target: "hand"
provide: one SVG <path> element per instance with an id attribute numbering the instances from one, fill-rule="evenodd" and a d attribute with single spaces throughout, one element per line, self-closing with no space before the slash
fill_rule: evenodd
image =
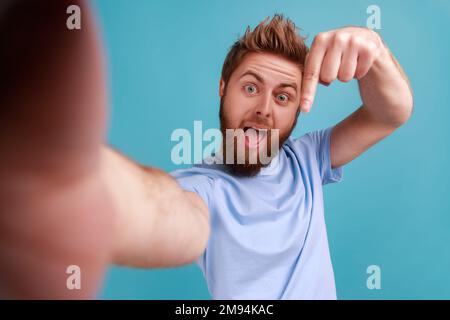
<path id="1" fill-rule="evenodd" d="M 327 86 L 337 78 L 343 82 L 348 82 L 354 78 L 361 79 L 366 75 L 385 48 L 380 36 L 375 32 L 369 29 L 357 27 L 347 27 L 339 29 L 321 33 L 316 36 L 306 59 L 302 85 L 302 94 L 300 104 L 302 112 L 309 112 L 314 100 L 318 82 Z"/>
<path id="2" fill-rule="evenodd" d="M 15 0 L 0 13 L 0 172 L 0 298 L 60 299 L 94 298 L 98 291 L 108 264 L 115 263 L 146 268 L 175 266 L 193 262 L 204 252 L 209 234 L 208 208 L 198 195 L 183 191 L 172 177 L 160 170 L 141 166 L 104 146 L 108 105 L 104 56 L 94 17 L 91 13 L 88 0 L 53 0 L 39 1 Z M 83 17 L 81 30 L 68 30 L 65 21 L 66 7 L 79 4 Z"/>
<path id="3" fill-rule="evenodd" d="M 106 267 L 110 260 L 114 222 L 113 207 L 108 193 L 99 177 L 100 152 L 106 127 L 106 97 L 102 54 L 96 28 L 86 0 L 64 0 L 26 1 L 12 1 L 6 12 L 1 12 L 0 84 L 0 210 L 0 298 L 50 299 L 73 298 L 93 298 L 98 291 Z M 65 25 L 66 9 L 71 4 L 79 5 L 83 13 L 83 30 L 69 31 Z M 69 288 L 68 283 L 71 264 L 80 267 L 79 282 L 81 287 Z"/>

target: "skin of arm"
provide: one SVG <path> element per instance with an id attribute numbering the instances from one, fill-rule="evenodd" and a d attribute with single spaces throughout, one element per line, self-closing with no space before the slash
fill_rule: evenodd
<path id="1" fill-rule="evenodd" d="M 309 112 L 313 101 L 318 81 L 327 86 L 336 79 L 346 83 L 354 78 L 358 79 L 360 92 L 363 105 L 349 116 L 334 127 L 330 140 L 331 156 L 332 167 L 339 167 L 353 160 L 373 145 L 387 136 L 406 122 L 409 118 L 413 109 L 413 97 L 411 88 L 406 75 L 400 65 L 377 33 L 366 28 L 348 27 L 319 34 L 314 40 L 306 62 L 302 90 L 302 112 Z"/>
<path id="2" fill-rule="evenodd" d="M 206 204 L 197 194 L 182 190 L 174 179 L 166 173 L 158 169 L 138 165 L 110 148 L 104 146 L 102 161 L 103 176 L 111 195 L 117 213 L 113 257 L 113 262 L 117 264 L 143 268 L 176 266 L 189 263 L 198 258 L 206 246 L 209 232 L 208 210 Z"/>
<path id="3" fill-rule="evenodd" d="M 209 234 L 208 211 L 198 196 L 182 190 L 174 179 L 162 171 L 141 166 L 104 146 L 108 108 L 105 65 L 101 39 L 87 0 L 55 0 L 37 1 L 15 0 L 0 8 L 0 131 L 0 298 L 45 299 L 79 299 L 94 298 L 98 292 L 107 266 L 111 263 L 142 267 L 174 266 L 194 261 L 203 251 Z M 82 15 L 82 30 L 68 30 L 66 26 L 66 8 L 71 5 L 79 5 Z M 81 288 L 69 291 L 67 268 L 76 265 L 81 272 Z"/>

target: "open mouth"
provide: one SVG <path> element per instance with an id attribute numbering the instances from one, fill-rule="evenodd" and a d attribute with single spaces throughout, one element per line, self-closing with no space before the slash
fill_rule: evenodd
<path id="1" fill-rule="evenodd" d="M 260 129 L 252 127 L 244 127 L 243 130 L 244 130 L 245 140 L 245 145 L 250 148 L 258 148 L 263 141 L 267 138 L 267 133 L 268 129 Z"/>

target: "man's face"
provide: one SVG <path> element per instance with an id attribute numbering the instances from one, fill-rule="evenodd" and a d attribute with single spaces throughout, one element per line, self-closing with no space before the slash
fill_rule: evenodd
<path id="1" fill-rule="evenodd" d="M 242 129 L 245 133 L 234 140 L 234 159 L 238 159 L 244 150 L 238 149 L 237 139 L 244 138 L 245 152 L 245 164 L 229 164 L 234 174 L 246 176 L 252 176 L 258 173 L 263 165 L 260 161 L 260 152 L 264 149 L 265 154 L 270 154 L 271 137 L 270 132 L 274 136 L 272 129 L 278 129 L 279 137 L 278 144 L 280 148 L 283 143 L 290 135 L 295 125 L 299 109 L 300 93 L 302 74 L 298 65 L 280 56 L 268 53 L 248 53 L 240 65 L 235 69 L 226 85 L 222 79 L 220 85 L 221 108 L 220 112 L 221 124 L 221 130 L 224 136 L 224 141 L 228 144 L 233 142 L 234 137 L 227 139 L 225 129 Z M 256 163 L 249 161 L 253 153 L 258 155 Z M 258 129 L 268 129 L 259 131 Z"/>

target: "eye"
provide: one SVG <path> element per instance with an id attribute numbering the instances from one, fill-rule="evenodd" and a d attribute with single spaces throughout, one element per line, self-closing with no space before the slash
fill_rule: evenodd
<path id="1" fill-rule="evenodd" d="M 281 102 L 287 102 L 289 100 L 289 96 L 286 94 L 279 94 L 277 97 L 277 99 Z"/>
<path id="2" fill-rule="evenodd" d="M 251 84 L 249 85 L 245 85 L 244 88 L 245 92 L 251 94 L 253 94 L 257 92 L 256 86 L 255 85 L 251 85 Z"/>

